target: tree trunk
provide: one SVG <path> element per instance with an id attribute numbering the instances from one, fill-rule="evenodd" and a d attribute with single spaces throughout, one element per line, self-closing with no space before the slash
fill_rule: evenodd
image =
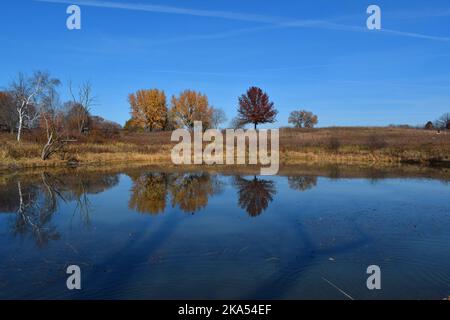
<path id="1" fill-rule="evenodd" d="M 41 156 L 41 159 L 44 161 L 48 160 L 49 156 L 49 149 L 50 147 L 47 143 L 43 148 Z"/>
<path id="2" fill-rule="evenodd" d="M 17 141 L 20 142 L 21 138 L 21 133 L 23 122 L 23 118 L 21 117 L 20 116 L 19 123 L 17 137 Z"/>
<path id="3" fill-rule="evenodd" d="M 257 130 L 257 123 L 254 123 L 254 129 Z"/>
<path id="4" fill-rule="evenodd" d="M 52 152 L 52 147 L 55 142 L 53 140 L 53 134 L 51 134 L 48 136 L 48 140 L 47 142 L 44 146 L 42 150 L 41 159 L 45 161 L 46 159 L 47 161 Z"/>

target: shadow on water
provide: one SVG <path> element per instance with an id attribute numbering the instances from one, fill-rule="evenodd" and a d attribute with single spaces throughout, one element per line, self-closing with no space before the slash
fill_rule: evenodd
<path id="1" fill-rule="evenodd" d="M 281 261 L 277 271 L 265 279 L 264 282 L 249 294 L 240 298 L 245 299 L 282 299 L 287 292 L 298 284 L 302 276 L 309 268 L 317 257 L 321 257 L 334 256 L 351 251 L 364 246 L 371 242 L 371 238 L 367 235 L 356 225 L 354 227 L 354 234 L 356 239 L 348 243 L 336 245 L 330 248 L 322 248 L 313 241 L 301 222 L 293 221 L 292 224 L 296 226 L 296 229 L 303 245 L 304 250 L 297 255 L 293 255 L 288 259 Z"/>
<path id="2" fill-rule="evenodd" d="M 209 271 L 213 263 L 201 253 L 220 251 L 224 271 L 216 265 L 210 275 L 217 273 L 226 278 L 241 279 L 240 270 L 246 270 L 244 265 L 261 262 L 264 274 L 252 283 L 250 293 L 238 286 L 234 296 L 249 299 L 278 299 L 287 297 L 289 292 L 298 292 L 299 285 L 320 261 L 328 261 L 328 257 L 352 253 L 360 254 L 366 246 L 373 246 L 377 234 L 367 227 L 371 221 L 380 222 L 385 216 L 370 216 L 368 221 L 367 215 L 359 217 L 356 213 L 368 209 L 387 208 L 378 206 L 385 191 L 381 188 L 401 186 L 404 198 L 389 199 L 389 213 L 396 212 L 405 199 L 409 199 L 419 183 L 416 179 L 411 187 L 402 184 L 370 185 L 361 181 L 343 181 L 341 185 L 329 180 L 361 177 L 336 166 L 317 171 L 307 170 L 271 178 L 261 177 L 248 173 L 231 172 L 227 175 L 203 171 L 183 172 L 179 171 L 134 170 L 115 172 L 83 172 L 76 170 L 56 173 L 48 171 L 0 177 L 0 215 L 5 217 L 6 233 L 0 234 L 3 248 L 14 242 L 27 241 L 41 250 L 63 240 L 67 231 L 61 221 L 67 216 L 70 228 L 77 219 L 82 223 L 78 227 L 91 231 L 88 227 L 94 225 L 98 233 L 89 233 L 92 238 L 84 239 L 85 233 L 74 233 L 70 241 L 80 242 L 78 249 L 87 251 L 76 255 L 90 261 L 85 281 L 100 289 L 83 293 L 64 293 L 70 297 L 115 298 L 127 293 L 145 295 L 145 290 L 135 284 L 144 279 L 147 286 L 153 286 L 153 278 L 146 266 L 152 264 L 154 258 L 163 251 L 167 255 L 165 263 L 154 267 L 159 273 L 168 277 L 166 285 L 172 285 L 175 292 L 183 295 L 184 291 L 169 281 L 177 278 L 172 269 L 180 260 L 185 264 L 179 270 L 199 267 Z M 92 197 L 120 184 L 129 190 L 120 196 L 125 200 L 125 212 L 114 212 L 111 217 L 105 214 L 97 221 L 92 210 L 98 199 Z M 260 251 L 248 252 L 249 257 L 236 257 L 225 254 L 242 245 L 239 239 L 251 242 L 256 234 L 261 245 L 278 261 L 267 264 L 267 258 Z M 372 183 L 393 177 L 392 171 L 367 169 L 362 177 Z M 354 188 L 365 187 L 362 193 L 370 202 L 370 206 L 355 201 L 356 208 L 350 208 L 342 197 L 352 200 Z M 208 275 L 197 275 L 203 286 L 198 294 L 208 292 Z M 107 231 L 118 232 L 117 239 L 108 249 L 103 246 L 109 241 Z M 281 200 L 293 201 L 287 204 L 285 214 L 278 214 L 276 206 Z M 114 219 L 125 222 L 133 231 L 133 236 L 129 236 Z M 234 259 L 242 259 L 244 266 L 238 266 L 235 274 L 227 268 L 234 263 Z M 314 202 L 328 197 L 338 208 Z M 213 206 L 216 211 L 217 202 L 226 208 L 210 219 Z M 52 265 L 58 268 L 69 259 L 67 254 Z M 296 213 L 297 208 L 311 211 L 307 218 Z M 443 205 L 439 202 L 439 206 L 434 206 L 437 217 L 441 218 Z M 340 230 L 331 236 L 327 233 L 332 223 Z M 14 267 L 15 260 L 5 253 L 10 262 L 4 266 Z M 124 172 L 130 178 L 119 181 L 119 175 Z M 315 204 L 298 205 L 302 200 L 311 201 Z M 278 230 L 286 231 L 286 236 L 278 238 Z M 253 219 L 243 219 L 242 209 Z M 435 177 L 424 174 L 424 181 Z M 267 225 L 274 226 L 273 230 L 265 231 Z M 323 185 L 320 192 L 310 191 Z M 449 178 L 442 178 L 441 182 L 448 184 Z M 189 219 L 190 214 L 203 213 Z M 30 294 L 40 295 L 37 289 Z M 212 201 L 212 197 L 218 197 L 220 201 Z M 322 174 L 329 179 L 318 179 Z M 334 189 L 343 185 L 345 190 Z M 68 208 L 75 210 L 66 215 Z M 97 246 L 91 242 L 101 240 Z M 433 185 L 441 192 L 447 191 Z M 165 294 L 171 294 L 171 286 Z M 151 292 L 150 296 L 155 296 L 158 292 Z M 186 253 L 186 247 L 193 250 Z M 147 214 L 153 217 L 136 214 Z"/>

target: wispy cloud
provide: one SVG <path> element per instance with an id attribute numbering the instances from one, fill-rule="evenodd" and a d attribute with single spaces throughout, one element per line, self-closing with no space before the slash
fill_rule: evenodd
<path id="1" fill-rule="evenodd" d="M 446 42 L 450 42 L 450 37 L 437 36 L 427 35 L 416 33 L 399 31 L 395 30 L 386 29 L 382 29 L 381 32 L 388 34 L 400 36 L 416 38 L 421 39 L 439 41 Z"/>
<path id="2" fill-rule="evenodd" d="M 400 19 L 418 19 L 439 18 L 446 17 L 450 16 L 450 10 L 446 9 L 435 9 L 433 10 L 412 11 L 392 12 L 388 12 L 388 13 L 384 15 L 387 16 L 391 18 Z"/>
<path id="3" fill-rule="evenodd" d="M 355 32 L 363 32 L 375 34 L 376 32 L 381 33 L 398 36 L 430 40 L 445 42 L 450 42 L 450 37 L 442 36 L 434 36 L 411 32 L 406 32 L 383 28 L 380 30 L 372 31 L 374 30 L 368 30 L 366 27 L 349 25 L 335 23 L 331 21 L 310 21 L 310 23 L 301 22 L 301 23 L 292 22 L 283 24 L 287 27 L 313 27 L 325 29 L 335 30 L 339 30 Z"/>
<path id="4" fill-rule="evenodd" d="M 205 35 L 198 35 L 169 39 L 165 42 L 171 42 L 191 40 L 214 39 L 230 37 L 245 33 L 261 31 L 270 29 L 293 28 L 312 28 L 347 31 L 358 32 L 368 32 L 367 28 L 360 26 L 347 25 L 334 22 L 339 20 L 339 18 L 328 20 L 329 21 L 318 19 L 306 20 L 290 19 L 266 15 L 244 13 L 225 11 L 206 10 L 185 8 L 172 6 L 145 4 L 116 2 L 108 1 L 82 0 L 34 0 L 40 2 L 67 4 L 76 4 L 82 6 L 98 7 L 103 8 L 128 10 L 159 13 L 184 15 L 224 19 L 268 24 L 270 26 L 241 29 L 213 34 Z M 400 31 L 388 29 L 382 29 L 381 32 L 389 35 L 445 42 L 450 42 L 450 37 L 428 35 L 419 33 Z M 449 11 L 436 12 L 425 12 L 424 16 L 445 16 L 450 15 Z"/>
<path id="5" fill-rule="evenodd" d="M 396 87 L 411 88 L 434 89 L 439 90 L 443 90 L 447 91 L 450 89 L 450 85 L 434 85 L 430 84 L 412 83 L 389 82 L 387 81 L 372 81 L 350 80 L 346 80 L 341 79 L 337 80 L 332 80 L 330 81 L 337 84 L 348 85 L 361 85 L 374 87 L 375 86 L 381 87 L 382 86 Z"/>
<path id="6" fill-rule="evenodd" d="M 35 0 L 41 2 L 71 4 L 114 9 L 120 9 L 138 11 L 172 14 L 185 15 L 225 19 L 251 22 L 272 23 L 281 23 L 285 19 L 271 16 L 243 13 L 224 11 L 205 10 L 185 8 L 171 6 L 147 4 L 129 3 L 106 1 L 80 0 Z"/>

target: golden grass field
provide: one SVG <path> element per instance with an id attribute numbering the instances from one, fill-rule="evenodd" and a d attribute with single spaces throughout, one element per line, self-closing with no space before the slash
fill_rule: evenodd
<path id="1" fill-rule="evenodd" d="M 450 132 L 444 132 L 438 133 L 433 130 L 427 130 L 387 127 L 338 127 L 334 128 L 306 129 L 295 129 L 285 128 L 280 130 L 280 160 L 282 165 L 307 163 L 391 165 L 405 163 L 423 165 L 441 165 L 448 166 L 450 161 Z M 52 167 L 79 164 L 83 165 L 87 164 L 138 163 L 165 165 L 171 164 L 170 152 L 173 145 L 170 141 L 171 132 L 141 133 L 128 133 L 124 131 L 118 135 L 108 139 L 104 138 L 83 138 L 75 142 L 67 144 L 63 150 L 45 162 L 40 159 L 41 149 L 43 144 L 39 137 L 25 135 L 21 144 L 17 143 L 14 136 L 6 133 L 0 134 L 0 169 L 10 169 L 26 167 Z"/>

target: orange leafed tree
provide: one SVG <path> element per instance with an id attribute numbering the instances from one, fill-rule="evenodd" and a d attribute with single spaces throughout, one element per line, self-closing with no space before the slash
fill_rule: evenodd
<path id="1" fill-rule="evenodd" d="M 212 123 L 213 109 L 209 104 L 207 96 L 195 91 L 189 90 L 184 90 L 177 99 L 174 95 L 171 102 L 172 106 L 171 112 L 174 119 L 179 127 L 185 127 L 192 130 L 194 126 L 194 121 L 201 121 L 203 124 L 203 128 L 210 128 Z"/>
<path id="2" fill-rule="evenodd" d="M 129 101 L 131 109 L 132 123 L 134 126 L 141 127 L 149 131 L 163 129 L 165 126 L 167 119 L 167 106 L 165 92 L 155 89 L 151 89 L 149 90 L 140 90 L 133 94 L 129 94 Z"/>

